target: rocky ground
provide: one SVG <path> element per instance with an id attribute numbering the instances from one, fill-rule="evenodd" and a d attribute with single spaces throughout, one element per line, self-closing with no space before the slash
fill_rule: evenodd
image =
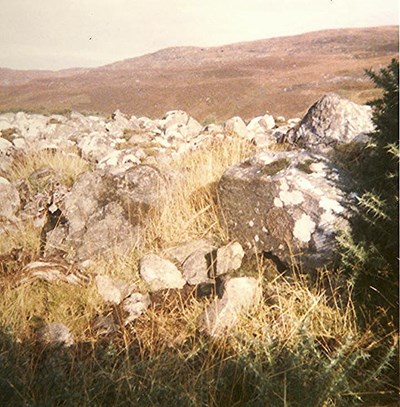
<path id="1" fill-rule="evenodd" d="M 210 297 L 214 291 L 215 299 L 204 311 L 200 324 L 210 335 L 222 335 L 235 325 L 238 315 L 247 312 L 262 300 L 260 279 L 240 275 L 243 257 L 267 256 L 283 269 L 297 263 L 306 271 L 335 266 L 337 259 L 336 235 L 349 227 L 348 217 L 352 199 L 351 184 L 335 163 L 334 152 L 340 146 L 365 144 L 373 127 L 370 107 L 357 105 L 334 94 L 327 94 L 314 104 L 303 119 L 288 119 L 267 115 L 256 117 L 246 123 L 239 117 L 233 117 L 222 125 L 210 124 L 204 127 L 183 111 L 171 111 L 158 120 L 125 115 L 117 110 L 111 117 L 87 116 L 74 112 L 66 116 L 56 115 L 46 116 L 21 112 L 0 114 L 0 170 L 1 268 L 3 277 L 12 275 L 14 287 L 40 280 L 47 282 L 86 285 L 93 281 L 103 302 L 120 306 L 125 316 L 116 320 L 111 314 L 98 316 L 92 327 L 105 333 L 118 330 L 118 324 L 129 325 L 151 305 L 151 294 L 161 290 L 189 288 Z M 236 143 L 245 145 L 248 158 L 229 167 L 217 181 L 215 207 L 216 219 L 227 234 L 213 234 L 213 223 L 206 233 L 192 233 L 190 242 L 182 229 L 173 241 L 156 235 L 152 243 L 157 249 L 151 253 L 148 243 L 149 223 L 154 222 L 154 214 L 162 212 L 185 184 L 189 166 L 197 166 L 194 154 L 229 147 Z M 140 290 L 133 280 L 115 279 L 96 270 L 99 259 L 117 255 L 125 256 L 133 250 L 143 253 L 136 267 L 141 281 Z M 70 344 L 73 340 L 68 328 L 56 321 L 42 329 L 41 337 Z M 32 225 L 36 238 L 33 250 L 12 239 L 28 225 Z M 194 218 L 211 209 L 207 207 L 194 212 Z M 186 161 L 186 167 L 176 165 Z"/>

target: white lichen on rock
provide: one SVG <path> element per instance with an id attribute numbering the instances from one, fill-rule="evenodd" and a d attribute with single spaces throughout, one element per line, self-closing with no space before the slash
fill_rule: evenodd
<path id="1" fill-rule="evenodd" d="M 310 241 L 312 233 L 315 231 L 315 226 L 316 226 L 315 222 L 313 222 L 310 216 L 303 213 L 299 220 L 296 221 L 293 232 L 294 237 L 296 238 L 302 242 L 306 243 Z"/>
<path id="2" fill-rule="evenodd" d="M 286 205 L 296 205 L 300 204 L 304 201 L 304 197 L 301 191 L 295 190 L 293 191 L 281 191 L 279 195 L 280 200 Z"/>

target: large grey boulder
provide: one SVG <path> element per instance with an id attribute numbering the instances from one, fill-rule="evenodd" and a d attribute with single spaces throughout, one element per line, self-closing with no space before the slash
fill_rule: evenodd
<path id="1" fill-rule="evenodd" d="M 370 106 L 356 104 L 333 93 L 329 93 L 316 102 L 309 110 L 299 124 L 287 133 L 286 140 L 303 148 L 314 151 L 324 151 L 337 145 L 349 143 L 353 141 L 364 141 L 366 135 L 374 130 L 374 126 L 372 120 L 372 111 Z"/>
<path id="2" fill-rule="evenodd" d="M 209 336 L 218 337 L 227 334 L 236 324 L 240 317 L 250 312 L 260 301 L 262 294 L 260 283 L 256 278 L 250 277 L 236 277 L 225 282 L 222 298 L 218 298 L 211 304 L 207 308 L 200 319 L 200 328 L 206 332 Z"/>
<path id="3" fill-rule="evenodd" d="M 219 194 L 223 216 L 233 237 L 237 239 L 248 252 L 265 252 L 279 257 L 282 262 L 290 263 L 295 255 L 296 260 L 301 261 L 305 267 L 316 267 L 334 262 L 337 248 L 336 239 L 337 232 L 347 227 L 346 213 L 347 195 L 344 188 L 345 184 L 341 175 L 326 158 L 301 151 L 300 152 L 262 153 L 242 163 L 230 167 L 224 174 L 219 183 Z"/>
<path id="4" fill-rule="evenodd" d="M 141 226 L 149 210 L 162 204 L 162 200 L 165 190 L 165 182 L 159 171 L 149 166 L 137 166 L 120 175 L 116 176 L 100 170 L 86 173 L 79 177 L 72 189 L 65 197 L 63 213 L 65 220 L 64 225 L 59 225 L 47 235 L 47 248 L 58 247 L 67 252 L 69 248 L 74 249 L 77 260 L 83 261 L 99 254 L 106 254 L 112 251 L 124 253 L 140 242 L 140 234 Z"/>

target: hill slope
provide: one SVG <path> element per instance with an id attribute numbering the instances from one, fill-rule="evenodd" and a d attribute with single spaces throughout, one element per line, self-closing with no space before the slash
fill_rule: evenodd
<path id="1" fill-rule="evenodd" d="M 127 113 L 138 115 L 159 116 L 172 109 L 183 109 L 201 121 L 223 120 L 237 114 L 245 118 L 265 113 L 282 114 L 290 117 L 302 115 L 309 105 L 326 92 L 334 91 L 356 102 L 362 103 L 374 97 L 377 92 L 364 74 L 364 69 L 382 67 L 398 54 L 398 26 L 372 28 L 329 30 L 288 37 L 283 37 L 209 48 L 187 47 L 169 48 L 150 54 L 91 69 L 71 69 L 54 72 L 48 71 L 17 71 L 0 68 L 0 109 L 4 111 L 17 109 L 47 111 L 71 109 L 87 112 L 110 113 L 118 108 Z"/>

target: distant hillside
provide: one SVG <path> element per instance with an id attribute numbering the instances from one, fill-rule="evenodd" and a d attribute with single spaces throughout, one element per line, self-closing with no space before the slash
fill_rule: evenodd
<path id="1" fill-rule="evenodd" d="M 172 109 L 183 109 L 200 121 L 223 120 L 235 115 L 247 118 L 267 112 L 291 117 L 303 115 L 308 106 L 324 93 L 334 91 L 356 102 L 363 103 L 375 96 L 378 92 L 364 74 L 364 69 L 384 67 L 393 57 L 398 57 L 398 26 L 331 30 L 209 48 L 187 47 L 169 48 L 147 55 L 118 62 L 98 68 L 81 68 L 56 71 L 18 71 L 0 68 L 0 111 L 17 109 L 54 112 L 70 109 L 86 112 L 99 112 L 108 114 L 117 109 L 130 114 L 157 117 Z"/>

